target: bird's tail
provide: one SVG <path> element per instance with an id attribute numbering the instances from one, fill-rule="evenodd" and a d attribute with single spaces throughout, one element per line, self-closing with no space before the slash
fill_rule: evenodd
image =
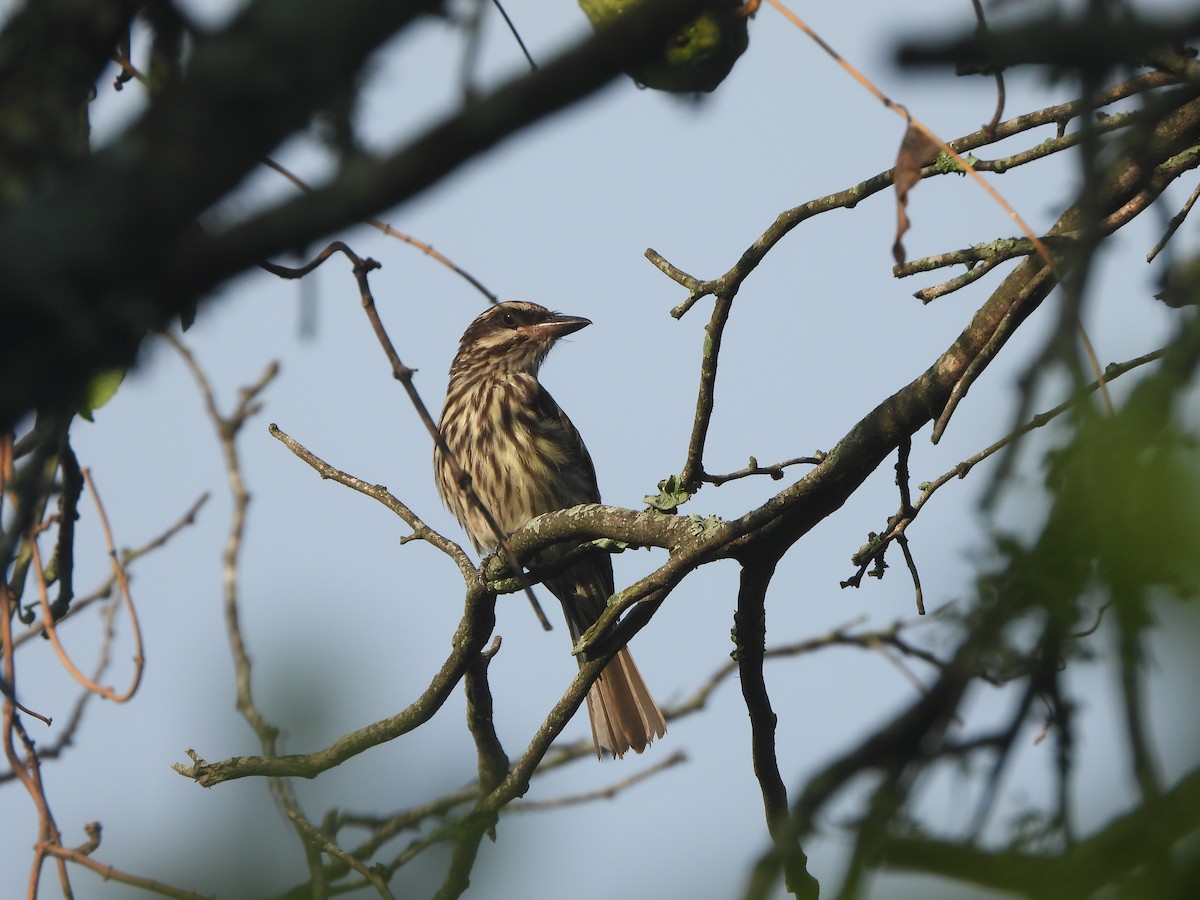
<path id="1" fill-rule="evenodd" d="M 598 756 L 606 752 L 618 758 L 631 749 L 639 754 L 655 739 L 666 735 L 666 724 L 662 713 L 646 686 L 628 649 L 623 647 L 607 665 L 587 695 L 587 704 L 594 741 Z"/>
<path id="2" fill-rule="evenodd" d="M 630 750 L 641 754 L 653 740 L 666 735 L 666 723 L 663 714 L 647 688 L 628 649 L 623 647 L 607 664 L 587 694 L 587 705 L 597 756 L 607 753 L 618 758 Z M 546 584 L 562 604 L 573 644 L 601 616 L 613 591 L 612 565 L 608 555 L 600 554 L 582 560 L 561 575 L 546 579 Z M 556 548 L 543 552 L 543 562 L 554 557 Z M 586 661 L 580 656 L 580 666 Z"/>

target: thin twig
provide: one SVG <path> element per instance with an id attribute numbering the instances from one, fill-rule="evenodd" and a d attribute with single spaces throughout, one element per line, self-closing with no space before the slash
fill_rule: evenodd
<path id="1" fill-rule="evenodd" d="M 29 898 L 37 898 L 41 869 L 46 853 L 45 844 L 61 844 L 61 836 L 54 819 L 41 777 L 40 763 L 34 742 L 30 739 L 19 717 L 15 697 L 17 689 L 15 664 L 13 660 L 11 627 L 13 611 L 7 581 L 0 577 L 0 650 L 3 654 L 4 681 L 8 688 L 3 694 L 2 734 L 5 756 L 10 767 L 27 791 L 37 812 L 39 837 L 30 869 L 28 893 Z M 68 899 L 72 894 L 65 864 L 60 860 L 57 867 L 64 894 Z M 21 762 L 13 742 L 14 734 L 19 738 L 25 751 L 26 760 Z"/>
<path id="2" fill-rule="evenodd" d="M 1104 374 L 1101 370 L 1099 360 L 1091 341 L 1081 320 L 1077 318 L 1075 322 L 1077 335 L 1088 359 L 1093 372 L 1097 373 L 1097 379 L 1095 383 L 1098 389 L 1107 413 L 1110 417 L 1115 414 L 1115 408 L 1106 381 Z"/>
<path id="3" fill-rule="evenodd" d="M 712 284 L 708 282 L 703 282 L 673 265 L 660 254 L 652 248 L 648 248 L 644 254 L 649 261 L 669 278 L 689 290 L 689 295 L 687 299 L 672 310 L 670 314 L 677 319 L 682 317 L 699 299 L 715 290 Z"/>
<path id="4" fill-rule="evenodd" d="M 1147 263 L 1151 263 L 1165 247 L 1188 215 L 1200 196 L 1200 184 L 1198 184 L 1178 213 L 1172 217 L 1162 237 L 1149 252 L 1146 259 Z"/>
<path id="5" fill-rule="evenodd" d="M 384 879 L 373 869 L 339 846 L 336 842 L 301 815 L 291 809 L 285 813 L 295 827 L 307 838 L 308 842 L 320 848 L 320 850 L 339 860 L 364 877 L 384 900 L 394 900 L 394 896 Z"/>
<path id="6" fill-rule="evenodd" d="M 43 616 L 44 631 L 51 643 L 59 660 L 76 681 L 88 690 L 117 703 L 125 703 L 133 697 L 139 687 L 144 666 L 141 632 L 127 581 L 113 545 L 105 514 L 90 478 L 89 470 L 83 469 L 84 473 L 91 488 L 101 522 L 104 527 L 116 579 L 121 588 L 133 628 L 135 639 L 134 674 L 130 686 L 124 693 L 118 694 L 114 689 L 100 685 L 83 673 L 75 664 L 58 637 L 53 614 Z M 42 569 L 36 531 L 30 544 L 43 609 L 49 610 L 46 582 Z"/>
<path id="7" fill-rule="evenodd" d="M 919 615 L 925 615 L 925 608 L 923 600 L 923 593 L 918 570 L 910 549 L 907 537 L 904 532 L 899 532 L 896 537 L 897 542 L 900 546 L 911 576 L 914 586 L 916 607 Z"/>
<path id="8" fill-rule="evenodd" d="M 240 563 L 251 496 L 246 486 L 236 440 L 243 426 L 261 407 L 258 398 L 280 371 L 277 362 L 269 364 L 257 381 L 239 391 L 238 402 L 228 416 L 220 411 L 211 383 L 191 351 L 173 334 L 165 333 L 164 337 L 177 351 L 197 383 L 220 446 L 233 505 L 229 530 L 222 556 L 224 613 L 226 631 L 234 666 L 236 707 L 256 735 L 265 757 L 277 757 L 279 729 L 268 721 L 258 708 L 252 693 L 252 664 L 240 623 Z M 291 781 L 280 778 L 270 778 L 267 786 L 298 834 L 315 885 L 323 889 L 321 860 L 318 850 L 298 820 L 305 820 Z"/>
<path id="9" fill-rule="evenodd" d="M 41 763 L 60 757 L 67 747 L 72 746 L 85 710 L 91 700 L 98 695 L 89 690 L 82 690 L 77 698 L 71 712 L 61 730 L 52 744 L 40 744 L 38 748 L 38 756 Z M 106 633 L 101 655 L 92 675 L 92 681 L 99 681 L 109 662 L 108 645 L 111 641 L 109 629 Z M 14 705 L 20 710 L 50 725 L 52 720 L 26 709 L 13 698 Z M 7 772 L 0 772 L 0 785 L 19 778 L 17 771 L 11 770 Z"/>
<path id="10" fill-rule="evenodd" d="M 720 475 L 702 474 L 700 479 L 704 482 L 718 486 L 731 481 L 758 475 L 767 475 L 773 480 L 781 480 L 784 476 L 784 469 L 797 465 L 819 465 L 825 458 L 825 454 L 819 451 L 812 456 L 792 458 L 769 466 L 760 466 L 756 458 L 751 457 L 747 467 L 730 473 Z"/>
<path id="11" fill-rule="evenodd" d="M 477 279 L 429 244 L 398 230 L 379 219 L 372 217 L 364 219 L 364 223 L 419 250 L 465 280 L 492 304 L 498 303 L 498 296 L 489 290 Z M 281 175 L 305 193 L 313 193 L 314 189 L 298 176 L 271 158 L 263 158 L 263 164 Z"/>
<path id="12" fill-rule="evenodd" d="M 519 33 L 500 0 L 493 0 L 494 5 L 502 16 L 511 33 L 517 42 L 529 65 L 532 71 L 536 71 L 538 67 L 527 48 Z"/>
<path id="13" fill-rule="evenodd" d="M 133 681 L 124 698 L 117 700 L 122 702 L 132 697 L 140 685 L 145 663 L 143 638 L 140 624 L 129 586 L 124 564 L 116 550 L 109 521 L 103 504 L 91 474 L 90 468 L 84 466 L 82 473 L 95 505 L 105 539 L 107 551 L 111 559 L 113 574 L 125 603 L 129 617 L 133 635 L 135 672 Z"/>
<path id="14" fill-rule="evenodd" d="M 970 177 L 1001 207 L 1033 244 L 1047 267 L 1053 270 L 1054 260 L 1039 238 L 1025 221 L 998 191 L 978 174 L 961 154 L 902 106 L 888 97 L 779 0 L 768 1 L 793 24 L 800 29 L 857 81 L 889 109 L 904 117 L 910 126 L 918 130 L 952 158 L 966 175 Z M 997 130 L 995 126 L 985 129 L 994 135 Z"/>
<path id="15" fill-rule="evenodd" d="M 993 72 L 997 88 L 997 103 L 995 111 L 989 124 L 984 126 L 985 130 L 990 131 L 994 133 L 1002 117 L 1005 104 L 1006 93 L 1002 70 L 998 69 Z M 981 0 L 971 0 L 977 21 L 976 33 L 982 38 L 986 39 L 988 32 L 988 27 Z"/>
<path id="16" fill-rule="evenodd" d="M 412 533 L 401 539 L 403 543 L 416 539 L 428 542 L 451 558 L 465 577 L 473 577 L 477 570 L 460 546 L 429 527 L 405 504 L 381 485 L 374 485 L 357 478 L 335 467 L 316 455 L 273 423 L 268 426 L 268 433 L 282 443 L 292 452 L 316 471 L 322 479 L 332 480 L 376 500 L 398 516 L 411 527 Z"/>
<path id="17" fill-rule="evenodd" d="M 137 548 L 122 550 L 120 556 L 122 568 L 127 572 L 131 563 L 143 556 L 163 546 L 184 528 L 194 524 L 197 514 L 210 497 L 209 492 L 204 492 L 180 518 L 163 532 Z M 113 590 L 118 584 L 115 572 L 102 584 L 87 594 L 76 598 L 72 604 L 71 615 L 63 621 L 69 622 L 85 609 L 98 602 L 111 596 Z M 42 634 L 44 627 L 43 621 L 39 618 L 13 640 L 14 648 L 18 648 Z"/>
<path id="18" fill-rule="evenodd" d="M 934 300 L 965 287 L 971 284 L 988 273 L 1003 261 L 1001 257 L 997 256 L 970 268 L 965 272 L 940 284 L 913 292 L 913 296 L 924 303 L 928 303 Z"/>
<path id="19" fill-rule="evenodd" d="M 180 889 L 156 880 L 130 874 L 94 860 L 81 849 L 66 848 L 56 843 L 43 843 L 37 848 L 46 854 L 84 867 L 98 874 L 105 880 L 110 880 L 136 887 L 146 891 L 179 900 L 214 900 L 210 895 L 204 895 Z"/>
<path id="20" fill-rule="evenodd" d="M 626 790 L 668 769 L 687 761 L 687 755 L 681 751 L 676 751 L 664 759 L 628 777 L 596 790 L 539 801 L 519 801 L 509 804 L 507 808 L 508 812 L 525 812 L 542 811 L 590 803 L 600 800 L 611 800 Z"/>
<path id="21" fill-rule="evenodd" d="M 953 386 L 945 403 L 935 419 L 930 439 L 935 444 L 939 442 L 954 413 L 974 382 L 1000 351 L 1017 327 L 1053 288 L 1056 282 L 1050 269 L 1042 266 L 1018 287 L 1017 293 L 1012 302 L 991 329 L 984 344 L 967 365 Z"/>

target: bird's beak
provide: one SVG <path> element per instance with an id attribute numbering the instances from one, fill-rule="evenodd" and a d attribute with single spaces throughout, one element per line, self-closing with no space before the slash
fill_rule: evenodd
<path id="1" fill-rule="evenodd" d="M 591 324 L 591 320 L 581 317 L 564 315 L 555 313 L 543 321 L 526 327 L 537 338 L 554 340 L 575 332 Z"/>

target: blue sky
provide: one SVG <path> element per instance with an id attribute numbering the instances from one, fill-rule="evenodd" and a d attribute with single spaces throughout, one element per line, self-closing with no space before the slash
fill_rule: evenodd
<path id="1" fill-rule="evenodd" d="M 751 48 L 716 94 L 691 103 L 618 81 L 586 103 L 529 129 L 381 219 L 441 250 L 502 297 L 530 299 L 595 322 L 553 351 L 542 378 L 586 437 L 606 502 L 634 507 L 685 460 L 708 300 L 678 322 L 667 314 L 685 293 L 642 258 L 648 246 L 697 278 L 721 275 L 782 210 L 853 184 L 892 166 L 904 125 L 769 7 L 751 23 Z M 299 286 L 253 271 L 223 287 L 184 338 L 206 369 L 226 410 L 272 359 L 283 367 L 239 443 L 253 502 L 241 581 L 243 630 L 254 660 L 255 696 L 289 752 L 310 751 L 408 704 L 442 663 L 460 613 L 460 579 L 450 562 L 426 544 L 398 544 L 408 529 L 378 504 L 320 479 L 265 432 L 272 421 L 332 464 L 395 492 L 432 526 L 463 540 L 432 486 L 429 440 L 377 348 L 346 262 L 336 258 Z M 203 490 L 214 492 L 196 525 L 132 570 L 147 646 L 146 680 L 132 704 L 93 703 L 66 759 L 45 765 L 48 792 L 66 843 L 82 843 L 84 822 L 104 822 L 103 862 L 222 898 L 287 888 L 305 872 L 298 845 L 258 780 L 202 789 L 170 770 L 192 747 L 209 761 L 259 750 L 234 706 L 232 667 L 222 625 L 219 560 L 231 509 L 216 441 L 187 372 L 170 348 L 153 342 L 114 400 L 72 434 L 78 456 L 94 472 L 120 545 L 138 545 L 171 524 Z M 765 464 L 829 448 L 867 411 L 923 371 L 956 336 L 997 278 L 924 307 L 910 293 L 934 281 L 891 277 L 894 204 L 889 192 L 803 224 L 770 254 L 741 290 L 725 339 L 707 466 L 713 473 L 740 469 L 752 455 Z M 622 779 L 677 749 L 689 760 L 610 801 L 502 819 L 498 842 L 482 847 L 474 897 L 735 896 L 766 839 L 740 690 L 730 679 L 702 714 L 680 722 L 644 758 L 601 764 L 587 760 L 535 781 L 531 801 L 579 793 Z M 789 643 L 859 619 L 876 628 L 915 612 L 903 566 L 855 591 L 837 587 L 855 571 L 848 559 L 897 507 L 890 461 L 845 506 L 797 545 L 780 568 L 768 598 L 768 643 Z M 911 699 L 915 688 L 880 653 L 829 650 L 768 665 L 782 769 L 791 789 Z M 947 139 L 976 130 L 993 112 L 992 83 L 941 72 L 905 75 L 890 64 L 896 39 L 970 27 L 969 2 L 908 5 L 872 1 L 797 11 L 845 56 Z M 460 333 L 484 303 L 468 284 L 410 247 L 362 226 L 340 237 L 384 265 L 371 281 L 384 323 L 435 415 Z M 305 811 L 315 820 L 329 807 L 381 813 L 431 799 L 472 779 L 475 759 L 457 694 L 428 726 L 296 788 Z M 703 568 L 678 589 L 632 645 L 645 679 L 662 702 L 685 698 L 728 658 L 737 570 L 728 562 Z M 1027 464 L 990 520 L 974 504 L 988 470 L 948 486 L 909 532 L 930 609 L 968 597 L 990 522 L 1030 535 L 1040 522 L 1039 470 Z M 367 145 L 383 151 L 453 107 L 458 97 L 459 36 L 443 23 L 427 23 L 388 45 L 373 63 L 359 122 Z M 491 669 L 499 737 L 515 758 L 574 673 L 564 627 L 544 635 L 520 595 L 500 599 L 497 630 L 505 642 Z M 1151 299 L 1159 271 L 1141 262 L 1163 225 L 1149 214 L 1114 239 L 1118 253 L 1102 262 L 1086 324 L 1103 363 L 1154 350 L 1168 332 L 1172 316 Z M 1041 349 L 1052 299 L 973 388 L 939 445 L 914 439 L 913 481 L 932 479 L 1008 431 L 1016 377 Z M 1067 675 L 1083 712 L 1080 814 L 1086 828 L 1129 801 L 1125 760 L 1102 750 L 1120 743 L 1110 685 L 1099 668 L 1080 663 Z M 1008 218 L 966 179 L 947 177 L 919 185 L 911 201 L 910 258 L 1015 234 Z M 1200 734 L 1169 703 L 1200 671 L 1179 644 L 1179 612 L 1164 611 L 1152 714 L 1170 776 L 1191 763 Z M 995 182 L 1037 231 L 1047 228 L 1075 191 L 1075 170 L 1067 159 L 1014 172 Z M 76 693 L 43 642 L 21 651 L 22 700 L 57 719 L 40 741 L 51 742 Z M 587 28 L 575 4 L 506 4 L 534 57 L 545 60 Z M 1028 735 L 996 821 L 1051 798 L 1052 742 L 1034 746 Z M 749 480 L 703 490 L 683 511 L 736 516 L 804 473 L 797 467 L 784 482 Z M 808 849 L 814 875 L 836 885 L 853 797 L 831 810 Z M 29 803 L 9 786 L 0 869 L 25 872 L 35 822 Z M 479 79 L 484 87 L 519 72 L 523 58 L 497 16 L 488 14 Z M 102 77 L 94 113 L 96 143 L 110 141 L 141 108 L 139 86 L 115 94 Z M 288 197 L 294 188 L 265 168 L 213 215 L 216 223 Z M 950 831 L 966 824 L 973 788 L 948 779 L 931 784 L 922 810 Z M 1071 98 L 1071 83 L 1010 75 L 1007 116 Z M 274 157 L 316 184 L 329 172 L 329 158 L 311 137 L 290 141 Z M 93 515 L 84 511 L 76 586 L 104 577 L 107 564 Z M 392 882 L 398 897 L 430 894 L 447 858 L 437 850 Z M 1010 695 L 982 687 L 972 695 L 968 731 L 1002 716 Z M 62 630 L 81 661 L 93 654 L 100 628 L 94 612 Z M 660 557 L 643 550 L 615 558 L 619 585 L 645 574 Z M 121 619 L 110 682 L 121 685 L 129 669 L 128 625 Z M 123 898 L 130 890 L 77 873 L 79 896 Z M 908 879 L 882 879 L 876 896 L 928 895 Z M 978 155 L 1001 156 L 1051 136 L 1045 129 Z M 215 25 L 227 4 L 183 3 Z M 300 303 L 315 308 L 315 334 L 300 334 Z M 1064 385 L 1052 378 L 1036 407 L 1059 403 Z M 919 631 L 933 648 L 950 639 L 933 625 Z M 1174 186 L 1168 210 L 1181 206 L 1191 185 Z M 565 736 L 585 737 L 588 724 L 578 715 Z"/>

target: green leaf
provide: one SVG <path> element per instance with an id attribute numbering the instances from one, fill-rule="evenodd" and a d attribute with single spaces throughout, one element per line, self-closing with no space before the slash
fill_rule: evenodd
<path id="1" fill-rule="evenodd" d="M 122 368 L 103 371 L 93 376 L 85 389 L 84 396 L 79 405 L 78 412 L 85 420 L 94 421 L 93 413 L 108 402 L 113 397 L 124 378 L 126 370 Z"/>
<path id="2" fill-rule="evenodd" d="M 595 547 L 612 552 L 622 552 L 626 549 L 628 549 L 632 546 L 629 542 L 608 538 L 600 538 L 589 542 Z"/>
<path id="3" fill-rule="evenodd" d="M 692 524 L 691 527 L 692 534 L 698 537 L 705 537 L 711 534 L 725 522 L 720 516 L 714 515 L 703 517 L 694 514 L 687 517 Z"/>
<path id="4" fill-rule="evenodd" d="M 682 488 L 676 474 L 658 483 L 659 495 L 646 495 L 643 500 L 649 508 L 668 514 L 674 514 L 681 505 L 691 498 L 691 494 Z"/>

